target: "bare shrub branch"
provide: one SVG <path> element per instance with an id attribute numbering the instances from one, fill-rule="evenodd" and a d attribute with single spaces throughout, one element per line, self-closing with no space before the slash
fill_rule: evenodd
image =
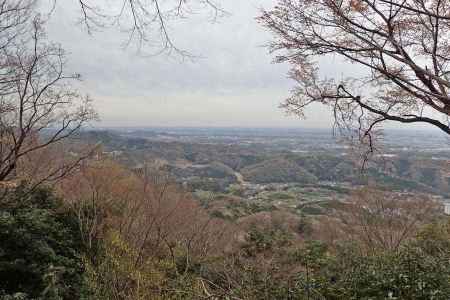
<path id="1" fill-rule="evenodd" d="M 350 199 L 345 206 L 338 214 L 338 223 L 333 226 L 341 232 L 341 238 L 357 241 L 364 251 L 374 251 L 381 250 L 397 251 L 403 245 L 416 235 L 418 231 L 423 225 L 433 221 L 439 214 L 441 210 L 440 205 L 435 201 L 424 195 L 419 195 L 415 196 L 407 194 L 403 195 L 401 194 L 365 188 L 354 192 Z"/>

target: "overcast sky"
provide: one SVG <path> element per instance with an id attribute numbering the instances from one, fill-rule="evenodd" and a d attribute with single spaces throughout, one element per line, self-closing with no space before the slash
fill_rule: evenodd
<path id="1" fill-rule="evenodd" d="M 89 36 L 82 27 L 76 25 L 78 10 L 77 1 L 59 1 L 48 28 L 50 39 L 60 43 L 69 52 L 70 70 L 81 73 L 83 77 L 82 89 L 93 97 L 102 121 L 101 126 L 228 126 L 261 127 L 331 127 L 331 118 L 327 109 L 316 107 L 308 110 L 306 121 L 286 114 L 278 106 L 288 95 L 294 84 L 287 76 L 288 65 L 271 64 L 272 57 L 263 45 L 269 41 L 270 36 L 255 20 L 260 7 L 269 7 L 274 4 L 272 0 L 229 0 L 223 2 L 230 15 L 213 24 L 209 23 L 206 16 L 197 16 L 188 20 L 173 22 L 170 26 L 170 33 L 178 47 L 203 57 L 190 61 L 182 61 L 176 57 L 159 56 L 155 57 L 142 57 L 136 53 L 136 49 L 132 47 L 125 49 L 121 47 L 126 35 L 116 30 L 106 30 Z M 334 66 L 328 66 L 332 72 Z"/>

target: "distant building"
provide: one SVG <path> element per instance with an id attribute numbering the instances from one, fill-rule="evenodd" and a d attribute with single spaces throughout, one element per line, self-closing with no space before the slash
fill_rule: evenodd
<path id="1" fill-rule="evenodd" d="M 448 202 L 444 202 L 444 212 L 446 215 L 450 215 L 450 203 Z"/>

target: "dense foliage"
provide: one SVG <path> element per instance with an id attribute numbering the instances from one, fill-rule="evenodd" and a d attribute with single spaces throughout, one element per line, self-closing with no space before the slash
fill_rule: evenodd
<path id="1" fill-rule="evenodd" d="M 361 249 L 357 243 L 340 243 L 333 247 L 317 241 L 309 241 L 297 248 L 291 239 L 279 229 L 264 231 L 251 231 L 242 247 L 243 252 L 238 258 L 234 257 L 233 264 L 228 266 L 228 276 L 236 283 L 230 293 L 240 299 L 404 299 L 447 299 L 450 292 L 450 277 L 449 224 L 432 224 L 418 234 L 415 240 L 407 244 L 398 251 L 377 250 L 369 254 Z"/>
<path id="2" fill-rule="evenodd" d="M 24 186 L 5 192 L 2 198 L 0 216 L 0 281 L 1 299 L 295 299 L 446 299 L 450 291 L 450 221 L 436 215 L 434 204 L 425 205 L 423 201 L 389 196 L 386 192 L 363 190 L 342 207 L 343 224 L 329 216 L 321 219 L 301 217 L 277 210 L 256 212 L 244 218 L 226 221 L 209 215 L 210 211 L 177 186 L 140 177 L 114 163 L 105 161 L 91 164 L 79 173 L 64 180 L 57 189 L 64 200 L 58 198 L 48 189 L 27 190 Z M 329 238 L 333 231 L 336 237 Z"/>
<path id="3" fill-rule="evenodd" d="M 24 185 L 13 191 L 2 191 L 2 197 L 0 203 L 0 293 L 4 299 L 75 299 L 80 298 L 83 291 L 83 268 L 81 256 L 82 246 L 77 221 L 73 214 L 47 189 L 38 189 L 30 192 Z"/>

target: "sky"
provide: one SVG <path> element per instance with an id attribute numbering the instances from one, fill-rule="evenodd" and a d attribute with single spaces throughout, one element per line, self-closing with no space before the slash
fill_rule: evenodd
<path id="1" fill-rule="evenodd" d="M 287 115 L 278 105 L 288 96 L 295 83 L 287 77 L 288 65 L 272 64 L 273 57 L 264 46 L 272 38 L 255 19 L 261 7 L 269 8 L 275 2 L 271 0 L 233 0 L 223 1 L 223 8 L 230 14 L 211 24 L 209 15 L 197 14 L 186 20 L 180 20 L 170 23 L 169 32 L 177 47 L 198 56 L 192 60 L 183 60 L 177 55 L 147 56 L 137 52 L 136 47 L 122 48 L 128 35 L 116 29 L 106 29 L 89 34 L 77 22 L 79 15 L 78 1 L 65 1 L 58 2 L 48 25 L 48 38 L 59 43 L 68 51 L 68 71 L 80 73 L 83 79 L 80 89 L 92 97 L 101 119 L 100 126 L 206 126 L 229 127 L 305 127 L 326 128 L 332 125 L 330 113 L 327 109 L 317 106 L 308 110 L 306 120 Z"/>
<path id="2" fill-rule="evenodd" d="M 305 118 L 289 115 L 278 106 L 289 96 L 296 83 L 288 77 L 289 65 L 272 63 L 274 57 L 266 46 L 272 37 L 255 19 L 260 13 L 262 8 L 270 9 L 277 0 L 217 0 L 229 14 L 211 23 L 211 12 L 191 14 L 188 18 L 174 20 L 168 23 L 168 32 L 177 47 L 194 55 L 195 59 L 183 59 L 177 54 L 149 56 L 145 48 L 140 52 L 134 46 L 122 47 L 129 34 L 116 28 L 97 30 L 90 35 L 78 21 L 82 14 L 77 0 L 58 0 L 47 24 L 48 40 L 61 44 L 67 52 L 67 72 L 81 74 L 83 78 L 78 88 L 93 99 L 101 121 L 93 126 L 108 127 L 153 127 L 157 126 L 208 127 L 286 127 L 309 128 L 332 128 L 333 120 L 330 109 L 316 103 L 305 110 Z M 330 78 L 338 78 L 367 72 L 361 68 L 333 57 L 325 57 L 320 62 L 320 75 Z M 116 0 L 85 0 L 114 11 L 122 1 Z M 430 126 L 402 126 L 397 123 L 387 123 L 384 128 L 430 128 Z M 54 3 L 54 0 L 40 0 L 43 4 L 43 13 L 50 11 L 45 4 Z"/>

